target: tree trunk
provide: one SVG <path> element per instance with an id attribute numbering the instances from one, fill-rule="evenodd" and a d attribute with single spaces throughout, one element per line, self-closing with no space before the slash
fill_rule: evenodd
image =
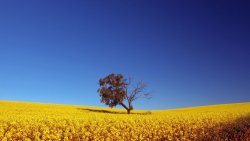
<path id="1" fill-rule="evenodd" d="M 130 114 L 131 109 L 132 111 L 131 102 L 128 102 L 128 107 L 127 114 Z"/>
<path id="2" fill-rule="evenodd" d="M 125 105 L 126 104 L 120 103 L 120 105 L 121 105 L 127 110 L 127 114 L 130 114 L 130 110 L 132 110 Z"/>
<path id="3" fill-rule="evenodd" d="M 127 109 L 127 114 L 130 114 L 131 109 Z"/>
<path id="4" fill-rule="evenodd" d="M 130 114 L 130 112 L 132 109 L 131 110 L 131 105 L 130 103 L 128 108 L 125 104 L 121 103 L 119 104 L 121 105 L 127 110 L 127 114 Z"/>

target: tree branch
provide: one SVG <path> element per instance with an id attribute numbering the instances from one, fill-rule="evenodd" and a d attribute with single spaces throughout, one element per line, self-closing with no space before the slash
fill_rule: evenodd
<path id="1" fill-rule="evenodd" d="M 123 106 L 126 110 L 130 110 L 129 109 L 126 105 L 121 102 L 120 105 Z"/>

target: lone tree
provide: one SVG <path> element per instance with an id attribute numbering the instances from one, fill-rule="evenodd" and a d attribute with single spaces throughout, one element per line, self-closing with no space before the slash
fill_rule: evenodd
<path id="1" fill-rule="evenodd" d="M 136 83 L 133 87 L 132 84 L 131 79 L 125 79 L 123 75 L 121 74 L 114 74 L 112 73 L 105 77 L 100 79 L 99 82 L 100 87 L 98 90 L 99 94 L 100 92 L 101 102 L 106 104 L 107 105 L 112 108 L 113 107 L 119 105 L 123 106 L 127 111 L 127 114 L 130 114 L 130 111 L 134 109 L 133 108 L 132 103 L 136 100 L 140 98 L 150 98 L 150 97 L 149 93 L 144 93 L 144 91 L 146 87 L 145 83 L 141 82 Z M 126 104 L 124 103 L 126 100 Z"/>

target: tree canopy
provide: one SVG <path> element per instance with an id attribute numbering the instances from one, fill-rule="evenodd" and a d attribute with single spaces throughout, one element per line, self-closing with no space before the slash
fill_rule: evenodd
<path id="1" fill-rule="evenodd" d="M 105 77 L 100 79 L 99 82 L 100 87 L 98 90 L 99 94 L 100 92 L 101 102 L 106 104 L 107 105 L 112 108 L 113 107 L 119 105 L 123 106 L 127 111 L 128 114 L 130 114 L 130 111 L 134 109 L 133 108 L 132 104 L 136 99 L 143 98 L 150 98 L 149 93 L 144 93 L 145 87 L 146 89 L 146 84 L 142 82 L 137 82 L 135 86 L 134 84 L 134 87 L 131 87 L 132 82 L 130 78 L 126 80 L 122 74 L 116 74 L 112 73 Z M 126 100 L 127 104 L 124 103 Z"/>

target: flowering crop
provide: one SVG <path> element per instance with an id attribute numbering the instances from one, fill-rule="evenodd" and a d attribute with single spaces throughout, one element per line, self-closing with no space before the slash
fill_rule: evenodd
<path id="1" fill-rule="evenodd" d="M 144 140 L 148 141 L 155 140 L 211 140 L 250 140 L 250 103 L 225 104 L 221 105 L 207 106 L 168 110 L 157 110 L 149 112 L 143 111 L 134 111 L 128 116 L 125 111 L 117 109 L 111 109 L 91 107 L 59 105 L 53 104 L 43 104 L 18 102 L 0 101 L 0 141 L 31 141 L 48 140 L 55 141 L 59 140 L 70 141 L 83 141 L 87 140 L 100 141 L 111 141 Z"/>

